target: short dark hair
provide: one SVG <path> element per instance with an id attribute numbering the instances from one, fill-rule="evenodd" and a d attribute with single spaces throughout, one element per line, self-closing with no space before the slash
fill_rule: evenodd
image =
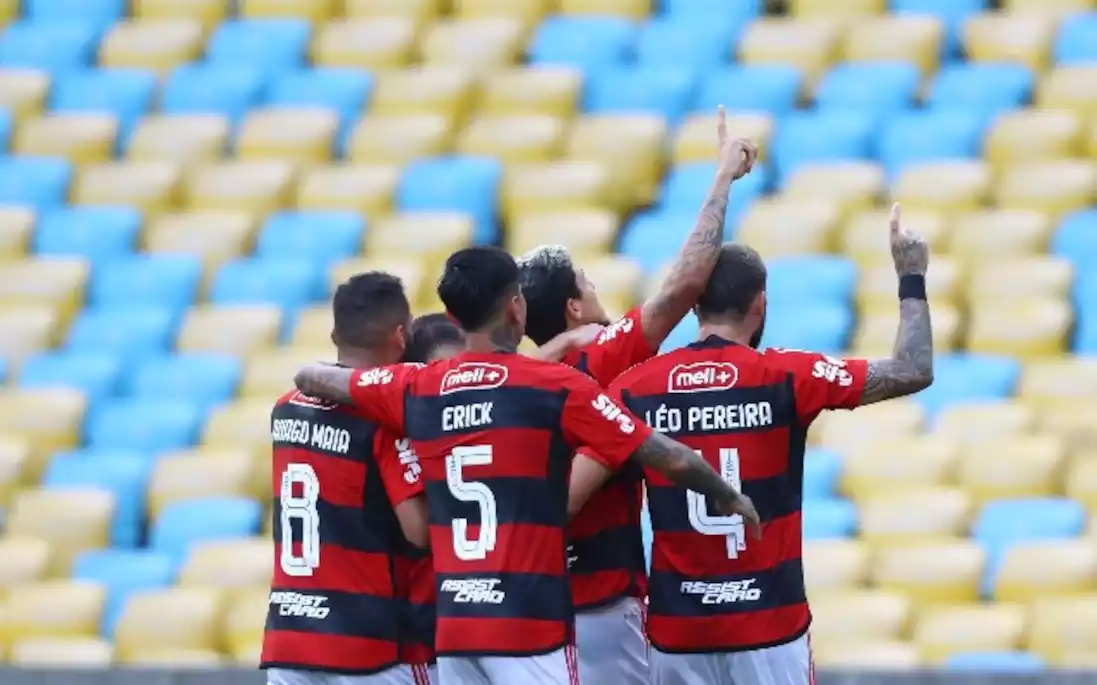
<path id="1" fill-rule="evenodd" d="M 410 306 L 400 279 L 390 274 L 378 271 L 373 271 L 354 275 L 336 288 L 332 301 L 333 321 L 333 333 L 339 344 L 369 349 L 377 346 L 394 330 L 401 325 L 406 325 L 410 317 Z"/>
<path id="2" fill-rule="evenodd" d="M 729 318 L 741 318 L 747 314 L 751 305 L 757 296 L 766 289 L 767 275 L 765 264 L 758 252 L 746 245 L 738 243 L 728 243 L 722 246 L 716 265 L 697 303 L 697 311 L 700 319 Z"/>
<path id="3" fill-rule="evenodd" d="M 409 339 L 404 356 L 405 361 L 426 363 L 436 350 L 443 345 L 460 345 L 464 343 L 464 335 L 460 328 L 444 313 L 433 313 L 420 316 L 413 321 Z"/>
<path id="4" fill-rule="evenodd" d="M 506 297 L 519 292 L 518 269 L 513 257 L 502 249 L 495 247 L 472 247 L 455 251 L 447 260 L 436 290 L 447 311 L 466 332 L 475 332 L 485 326 L 499 313 Z"/>
<path id="5" fill-rule="evenodd" d="M 581 297 L 578 285 L 576 270 L 568 250 L 561 246 L 541 246 L 522 256 L 518 261 L 520 280 L 527 303 L 526 335 L 541 346 L 567 329 L 566 311 L 567 300 Z"/>

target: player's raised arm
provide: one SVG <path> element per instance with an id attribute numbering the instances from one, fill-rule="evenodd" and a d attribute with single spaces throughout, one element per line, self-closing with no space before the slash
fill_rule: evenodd
<path id="1" fill-rule="evenodd" d="M 727 140 L 725 110 L 721 106 L 718 111 L 718 127 L 719 161 L 716 175 L 693 228 L 658 292 L 645 302 L 641 310 L 642 328 L 648 344 L 656 350 L 675 327 L 689 312 L 704 289 L 718 258 L 723 241 L 725 220 L 731 184 L 750 172 L 759 153 L 753 143 L 744 139 Z"/>
<path id="2" fill-rule="evenodd" d="M 368 369 L 356 369 L 320 363 L 312 363 L 299 370 L 293 380 L 299 391 L 309 396 L 336 403 L 354 405 L 365 417 L 382 425 L 394 433 L 401 434 L 405 433 L 403 406 L 404 392 L 422 365 L 416 364 L 399 364 Z"/>

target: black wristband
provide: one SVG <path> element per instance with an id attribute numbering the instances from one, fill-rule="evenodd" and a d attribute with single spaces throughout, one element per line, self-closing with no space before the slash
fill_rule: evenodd
<path id="1" fill-rule="evenodd" d="M 899 280 L 899 287 L 898 292 L 900 300 L 911 299 L 927 301 L 925 275 L 914 274 L 901 276 Z"/>

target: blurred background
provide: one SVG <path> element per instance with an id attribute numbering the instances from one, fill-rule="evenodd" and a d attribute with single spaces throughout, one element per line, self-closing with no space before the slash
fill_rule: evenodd
<path id="1" fill-rule="evenodd" d="M 355 272 L 379 267 L 402 276 L 419 313 L 438 309 L 433 285 L 442 260 L 459 245 L 497 242 L 517 253 L 544 242 L 568 244 L 617 314 L 649 292 L 688 231 L 714 172 L 716 105 L 727 105 L 731 132 L 761 144 L 764 163 L 733 189 L 726 234 L 757 247 L 770 262 L 768 344 L 858 355 L 887 355 L 897 326 L 896 281 L 887 248 L 887 204 L 902 200 L 906 225 L 923 233 L 934 249 L 929 279 L 938 352 L 937 383 L 916 398 L 820 419 L 806 467 L 805 542 L 817 662 L 823 667 L 999 673 L 1097 665 L 1097 360 L 1097 149 L 1097 1 L 1086 0 L 791 0 L 131 0 L 0 0 L 0 632 L 0 657 L 17 666 L 208 665 L 256 663 L 270 573 L 268 409 L 302 362 L 329 357 L 331 287 Z M 684 344 L 697 333 L 691 316 L 664 349 Z"/>

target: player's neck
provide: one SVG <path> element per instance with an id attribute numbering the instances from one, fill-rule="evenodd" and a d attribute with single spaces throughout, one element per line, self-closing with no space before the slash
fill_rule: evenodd
<path id="1" fill-rule="evenodd" d="M 733 323 L 725 322 L 707 322 L 701 324 L 698 337 L 699 340 L 704 340 L 711 336 L 715 336 L 745 346 L 749 345 L 752 333 L 746 331 L 744 326 Z"/>
<path id="2" fill-rule="evenodd" d="M 344 366 L 360 369 L 367 369 L 385 365 L 391 362 L 381 359 L 381 356 L 369 350 L 359 349 L 339 349 L 337 352 L 337 359 L 338 363 Z"/>
<path id="3" fill-rule="evenodd" d="M 483 330 L 466 333 L 466 348 L 470 353 L 513 352 L 517 351 L 521 339 L 508 327 L 504 325 L 493 325 Z"/>

